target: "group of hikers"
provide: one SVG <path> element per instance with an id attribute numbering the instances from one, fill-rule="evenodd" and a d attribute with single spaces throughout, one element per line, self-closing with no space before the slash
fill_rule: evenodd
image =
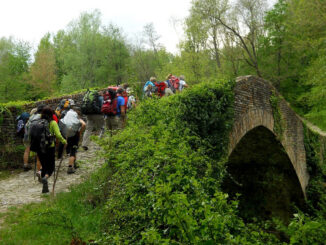
<path id="1" fill-rule="evenodd" d="M 152 97 L 154 93 L 161 97 L 166 96 L 168 96 L 182 91 L 183 89 L 188 87 L 187 83 L 185 82 L 185 78 L 182 74 L 178 77 L 177 77 L 171 74 L 169 74 L 166 79 L 165 81 L 161 81 L 161 82 L 157 81 L 155 77 L 151 77 L 149 81 L 145 83 L 143 90 L 145 97 Z"/>
<path id="2" fill-rule="evenodd" d="M 63 159 L 64 150 L 69 156 L 69 161 L 67 170 L 67 174 L 74 174 L 78 166 L 76 161 L 77 151 L 79 147 L 80 139 L 82 139 L 81 145 L 84 151 L 88 150 L 91 135 L 94 131 L 99 133 L 100 138 L 107 129 L 111 136 L 124 127 L 126 122 L 127 112 L 136 107 L 138 99 L 134 94 L 133 89 L 127 84 L 120 86 L 110 86 L 102 91 L 88 90 L 85 94 L 79 108 L 73 99 L 62 99 L 59 104 L 54 110 L 50 107 L 44 104 L 40 104 L 29 113 L 23 112 L 17 119 L 17 132 L 23 139 L 25 150 L 23 158 L 25 172 L 33 168 L 29 163 L 30 151 L 36 153 L 35 160 L 36 163 L 35 172 L 39 182 L 43 184 L 42 193 L 49 193 L 48 178 L 52 175 L 55 170 L 55 166 L 56 152 L 58 159 Z M 151 77 L 149 81 L 143 86 L 144 97 L 151 97 L 155 94 L 160 97 L 164 96 L 168 96 L 182 90 L 188 86 L 184 80 L 184 76 L 177 77 L 169 74 L 166 81 L 162 82 L 157 82 L 155 77 Z"/>

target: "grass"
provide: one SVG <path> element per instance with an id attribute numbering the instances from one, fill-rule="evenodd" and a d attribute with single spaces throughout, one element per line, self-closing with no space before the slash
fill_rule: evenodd
<path id="1" fill-rule="evenodd" d="M 0 244 L 6 244 L 10 245 L 19 244 L 29 245 L 47 244 L 52 245 L 69 244 L 73 241 L 84 241 L 89 243 L 98 239 L 101 232 L 101 223 L 103 212 L 102 194 L 101 184 L 104 178 L 103 171 L 99 171 L 97 174 L 93 174 L 86 182 L 72 188 L 70 193 L 60 193 L 54 198 L 48 195 L 44 202 L 25 205 L 20 208 L 12 208 L 6 213 L 0 216 L 5 220 L 1 226 L 0 235 Z"/>

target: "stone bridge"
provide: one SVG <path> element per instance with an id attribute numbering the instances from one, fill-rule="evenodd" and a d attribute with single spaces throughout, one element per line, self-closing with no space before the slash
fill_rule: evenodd
<path id="1" fill-rule="evenodd" d="M 311 156 L 311 152 L 307 152 L 307 148 L 314 151 L 318 164 L 324 164 L 326 139 L 325 133 L 316 128 L 312 131 L 310 123 L 301 119 L 268 81 L 254 76 L 237 77 L 234 89 L 235 98 L 234 105 L 234 123 L 230 135 L 227 169 L 229 176 L 224 184 L 224 191 L 229 193 L 231 197 L 237 193 L 242 194 L 239 198 L 239 208 L 253 217 L 259 215 L 265 217 L 278 216 L 287 223 L 295 210 L 292 203 L 301 208 L 305 206 L 310 179 L 315 177 L 309 175 L 308 155 Z M 313 146 L 308 142 L 307 137 L 313 134 L 319 143 Z"/>
<path id="2" fill-rule="evenodd" d="M 256 161 L 258 152 L 264 152 L 264 162 L 269 161 L 271 157 L 275 161 L 275 155 L 284 152 L 285 156 L 289 160 L 300 185 L 303 195 L 306 196 L 306 190 L 309 180 L 309 175 L 307 170 L 306 153 L 304 142 L 304 129 L 302 120 L 289 106 L 272 85 L 267 81 L 257 77 L 251 76 L 246 76 L 242 77 L 238 77 L 236 83 L 234 90 L 235 94 L 235 101 L 234 108 L 235 114 L 234 125 L 230 136 L 229 151 L 229 155 L 230 161 Z M 239 154 L 239 149 L 237 149 L 241 141 L 245 141 L 242 147 L 247 152 L 241 155 L 241 159 L 235 160 L 234 154 Z M 279 144 L 279 151 L 275 150 L 271 150 L 271 139 L 274 144 Z M 249 147 L 254 147 L 253 151 L 248 151 Z M 286 171 L 291 171 L 287 167 Z"/>

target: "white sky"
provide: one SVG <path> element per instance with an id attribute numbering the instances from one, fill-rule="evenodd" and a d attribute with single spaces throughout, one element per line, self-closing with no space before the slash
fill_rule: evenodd
<path id="1" fill-rule="evenodd" d="M 176 29 L 172 23 L 171 19 L 176 19 L 181 20 L 187 16 L 190 8 L 191 0 L 0 0 L 0 37 L 11 37 L 29 42 L 35 48 L 38 44 L 40 40 L 47 32 L 54 33 L 61 29 L 65 29 L 69 22 L 78 19 L 81 13 L 86 11 L 89 12 L 97 8 L 102 14 L 102 24 L 106 25 L 112 23 L 122 28 L 124 32 L 129 38 L 133 38 L 143 31 L 144 25 L 153 22 L 156 31 L 161 37 L 159 42 L 165 46 L 169 52 L 177 52 L 177 45 L 182 37 L 183 32 L 180 23 Z M 274 3 L 277 0 L 267 0 Z"/>

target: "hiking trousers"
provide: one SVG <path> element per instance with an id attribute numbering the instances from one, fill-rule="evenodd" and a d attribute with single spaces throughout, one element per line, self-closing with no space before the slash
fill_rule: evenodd
<path id="1" fill-rule="evenodd" d="M 116 134 L 119 130 L 123 129 L 124 125 L 123 124 L 122 118 L 119 116 L 108 116 L 106 117 L 105 118 L 105 124 L 106 130 L 109 130 L 111 136 Z"/>
<path id="2" fill-rule="evenodd" d="M 93 114 L 89 115 L 86 115 L 87 122 L 86 123 L 86 128 L 85 132 L 83 136 L 82 146 L 84 147 L 88 147 L 90 140 L 90 135 L 91 135 L 93 131 L 97 131 L 101 130 L 104 126 L 104 120 L 103 115 L 99 114 Z"/>
<path id="3" fill-rule="evenodd" d="M 42 167 L 42 169 L 41 173 L 42 179 L 47 173 L 50 177 L 51 176 L 54 170 L 55 166 L 55 147 L 51 147 L 47 149 L 45 153 L 39 152 L 37 152 L 37 154 L 41 163 Z"/>

